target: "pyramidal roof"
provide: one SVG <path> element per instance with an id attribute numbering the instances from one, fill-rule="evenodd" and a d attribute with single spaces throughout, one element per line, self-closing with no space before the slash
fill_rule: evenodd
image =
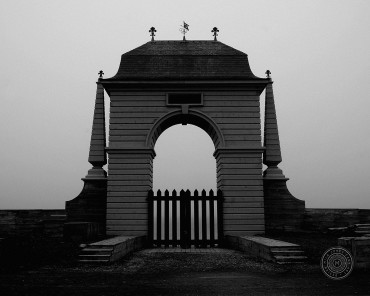
<path id="1" fill-rule="evenodd" d="M 218 41 L 150 41 L 126 53 L 121 56 L 121 62 L 117 73 L 113 78 L 104 79 L 104 81 L 157 80 L 161 81 L 166 80 L 264 80 L 266 79 L 256 77 L 252 72 L 249 65 L 247 54 L 233 48 Z"/>

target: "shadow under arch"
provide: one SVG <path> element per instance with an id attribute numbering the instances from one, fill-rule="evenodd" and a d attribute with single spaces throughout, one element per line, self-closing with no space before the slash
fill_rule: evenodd
<path id="1" fill-rule="evenodd" d="M 154 149 L 155 144 L 160 135 L 167 129 L 177 124 L 192 124 L 204 130 L 211 138 L 214 144 L 215 149 L 222 148 L 226 145 L 221 131 L 216 123 L 209 117 L 203 113 L 199 111 L 195 110 L 191 110 L 186 114 L 183 113 L 182 110 L 176 110 L 165 115 L 158 119 L 152 127 L 147 136 L 145 145 L 149 148 Z"/>

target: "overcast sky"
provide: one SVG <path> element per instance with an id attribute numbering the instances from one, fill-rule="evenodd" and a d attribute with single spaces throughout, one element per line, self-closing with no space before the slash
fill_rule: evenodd
<path id="1" fill-rule="evenodd" d="M 1 137 L 0 156 L 0 209 L 29 208 L 64 208 L 64 203 L 78 195 L 83 185 L 82 179 L 91 165 L 87 162 L 98 71 L 104 70 L 106 79 L 115 75 L 122 54 L 150 40 L 148 30 L 152 25 L 157 29 L 156 40 L 182 40 L 179 27 L 184 19 L 190 25 L 187 40 L 212 40 L 211 30 L 215 25 L 220 29 L 218 40 L 248 54 L 252 71 L 261 78 L 268 68 L 272 73 L 283 160 L 280 167 L 289 179 L 288 188 L 295 197 L 305 200 L 307 207 L 370 208 L 370 159 L 369 114 L 370 100 L 368 82 L 370 71 L 370 1 L 296 1 L 174 1 L 30 1 L 4 1 L 0 2 L 1 71 L 0 76 L 0 133 Z M 214 148 L 210 137 L 197 127 L 180 126 L 170 128 L 159 138 L 155 148 L 157 153 L 154 170 L 154 188 L 214 188 L 216 183 L 215 161 L 212 155 Z M 184 176 L 173 173 L 183 170 Z"/>

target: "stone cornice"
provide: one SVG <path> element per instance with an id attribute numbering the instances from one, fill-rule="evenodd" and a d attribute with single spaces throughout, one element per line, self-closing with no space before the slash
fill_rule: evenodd
<path id="1" fill-rule="evenodd" d="M 217 148 L 213 154 L 213 155 L 216 159 L 220 154 L 240 154 L 259 153 L 263 153 L 265 149 L 265 147 L 259 146 L 261 147 L 256 147 L 238 148 Z"/>
<path id="2" fill-rule="evenodd" d="M 150 148 L 136 148 L 138 149 L 132 148 L 112 148 L 106 147 L 106 150 L 108 154 L 151 154 L 153 158 L 156 156 L 155 150 Z"/>

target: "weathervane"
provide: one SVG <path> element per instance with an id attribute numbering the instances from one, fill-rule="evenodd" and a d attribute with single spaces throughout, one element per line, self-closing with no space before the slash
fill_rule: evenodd
<path id="1" fill-rule="evenodd" d="M 214 41 L 218 41 L 217 40 L 218 33 L 219 31 L 217 27 L 214 27 L 211 32 L 213 32 L 214 40 Z"/>
<path id="2" fill-rule="evenodd" d="M 269 70 L 268 69 L 265 73 L 267 76 L 267 78 L 270 78 L 271 71 Z"/>
<path id="3" fill-rule="evenodd" d="M 189 30 L 189 25 L 183 21 L 183 25 L 181 26 L 179 30 L 180 30 L 180 32 L 184 35 L 183 38 L 184 42 L 186 40 L 185 35 Z"/>
<path id="4" fill-rule="evenodd" d="M 99 74 L 99 78 L 103 78 L 104 73 L 101 69 L 98 73 Z"/>
<path id="5" fill-rule="evenodd" d="M 156 32 L 155 28 L 153 27 L 151 27 L 149 31 L 152 38 L 151 41 L 154 41 L 155 32 Z"/>

